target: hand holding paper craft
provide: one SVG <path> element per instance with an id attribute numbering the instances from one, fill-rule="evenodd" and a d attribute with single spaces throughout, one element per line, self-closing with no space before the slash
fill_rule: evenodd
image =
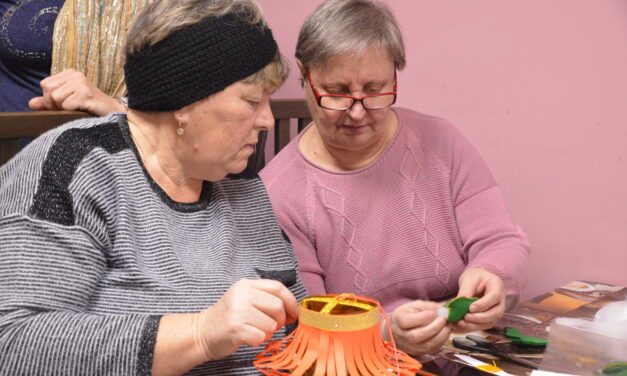
<path id="1" fill-rule="evenodd" d="M 444 318 L 438 317 L 437 312 L 439 306 L 437 303 L 417 300 L 403 305 L 395 309 L 390 318 L 390 322 L 393 334 L 398 348 L 412 355 L 421 355 L 434 352 L 440 349 L 445 344 L 449 337 L 451 330 Z"/>
<path id="2" fill-rule="evenodd" d="M 284 285 L 277 281 L 264 279 L 254 280 L 242 279 L 232 285 L 217 303 L 199 314 L 198 331 L 199 341 L 204 353 L 208 355 L 209 359 L 218 359 L 234 354 L 241 345 L 258 346 L 270 338 L 275 331 L 285 325 L 295 321 L 299 312 L 298 304 L 294 297 Z"/>
<path id="3" fill-rule="evenodd" d="M 458 321 L 455 325 L 463 331 L 468 332 L 485 330 L 493 327 L 505 312 L 506 302 L 505 288 L 502 280 L 496 275 L 490 272 L 480 268 L 473 267 L 464 271 L 460 277 L 458 296 L 473 297 L 479 297 L 479 299 L 469 305 L 469 314 L 464 315 L 462 320 Z"/>

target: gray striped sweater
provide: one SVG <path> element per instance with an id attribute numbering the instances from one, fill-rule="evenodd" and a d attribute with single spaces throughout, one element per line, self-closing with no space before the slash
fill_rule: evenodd
<path id="1" fill-rule="evenodd" d="M 42 135 L 0 169 L 0 375 L 149 375 L 160 315 L 201 311 L 216 302 L 233 283 L 242 278 L 271 278 L 280 280 L 300 299 L 306 295 L 299 277 L 291 246 L 279 228 L 264 188 L 256 174 L 242 174 L 214 183 L 205 182 L 199 202 L 186 204 L 172 201 L 149 176 L 140 161 L 123 114 L 111 114 L 106 117 L 75 121 Z M 243 346 L 233 356 L 196 367 L 190 374 L 217 375 L 241 375 L 258 374 L 252 366 L 253 357 L 262 349 Z M 285 336 L 287 330 L 281 329 L 274 338 Z"/>

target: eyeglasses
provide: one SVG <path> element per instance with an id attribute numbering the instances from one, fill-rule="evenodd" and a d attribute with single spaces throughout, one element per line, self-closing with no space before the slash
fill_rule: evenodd
<path id="1" fill-rule="evenodd" d="M 316 98 L 317 103 L 320 107 L 331 110 L 344 111 L 349 109 L 353 106 L 355 102 L 361 102 L 364 108 L 368 110 L 374 110 L 386 108 L 394 104 L 396 100 L 397 92 L 397 84 L 396 71 L 394 75 L 394 84 L 393 91 L 389 92 L 375 94 L 359 97 L 337 94 L 320 94 L 314 84 L 308 71 L 304 71 Z"/>

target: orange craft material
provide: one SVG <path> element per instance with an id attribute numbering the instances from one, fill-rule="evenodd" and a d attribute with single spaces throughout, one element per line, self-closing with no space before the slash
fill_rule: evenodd
<path id="1" fill-rule="evenodd" d="M 414 375 L 421 369 L 421 363 L 395 348 L 393 341 L 389 342 L 382 340 L 380 326 L 380 315 L 387 319 L 379 303 L 375 300 L 364 297 L 346 294 L 307 297 L 301 302 L 298 327 L 282 340 L 269 343 L 264 351 L 257 355 L 254 365 L 265 375 L 349 376 L 392 375 Z"/>

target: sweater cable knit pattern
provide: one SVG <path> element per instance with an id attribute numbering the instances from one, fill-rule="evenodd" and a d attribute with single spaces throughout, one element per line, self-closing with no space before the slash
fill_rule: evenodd
<path id="1" fill-rule="evenodd" d="M 330 189 L 320 186 L 323 193 L 323 204 L 328 210 L 337 214 L 340 218 L 340 231 L 343 239 L 346 244 L 348 251 L 348 266 L 354 270 L 355 276 L 353 282 L 356 289 L 356 293 L 362 295 L 365 293 L 366 289 L 367 278 L 362 269 L 363 255 L 357 248 L 354 243 L 355 236 L 356 232 L 355 227 L 345 210 L 345 204 L 346 200 L 343 195 Z"/>
<path id="2" fill-rule="evenodd" d="M 337 293 L 358 293 L 378 299 L 388 313 L 402 304 L 418 299 L 429 300 L 445 300 L 457 294 L 459 276 L 469 267 L 483 268 L 502 277 L 508 295 L 517 296 L 525 284 L 529 245 L 525 234 L 512 220 L 496 183 L 481 156 L 456 128 L 442 119 L 401 108 L 393 108 L 399 119 L 397 134 L 388 147 L 376 161 L 360 169 L 340 172 L 325 169 L 308 160 L 298 149 L 299 138 L 292 140 L 260 173 L 280 223 L 294 246 L 302 278 L 310 294 Z"/>
<path id="3" fill-rule="evenodd" d="M 413 154 L 410 148 L 406 148 L 399 170 L 399 174 L 406 180 L 413 190 L 411 201 L 411 212 L 415 217 L 420 225 L 420 231 L 422 231 L 425 249 L 432 255 L 435 262 L 435 268 L 434 275 L 441 284 L 444 289 L 448 289 L 451 272 L 445 263 L 443 263 L 440 257 L 440 243 L 434 234 L 431 233 L 427 224 L 428 216 L 426 203 L 417 190 L 417 182 L 420 177 L 420 171 L 422 171 L 418 157 Z"/>

